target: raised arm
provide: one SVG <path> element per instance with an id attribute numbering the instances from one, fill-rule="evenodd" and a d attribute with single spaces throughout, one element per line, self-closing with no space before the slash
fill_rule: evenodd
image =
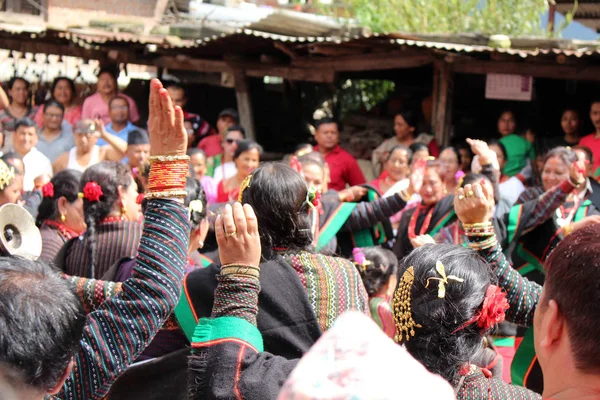
<path id="1" fill-rule="evenodd" d="M 189 364 L 188 389 L 188 399 L 276 398 L 287 377 L 298 362 L 263 352 L 262 337 L 256 326 L 256 316 L 258 312 L 260 242 L 256 218 L 251 206 L 237 203 L 232 207 L 227 205 L 222 217 L 217 218 L 215 227 L 221 261 L 223 265 L 219 276 L 211 319 L 200 319 L 192 341 L 192 353 Z M 237 232 L 233 237 L 225 233 Z"/>
<path id="2" fill-rule="evenodd" d="M 184 194 L 185 175 L 180 176 L 175 174 L 166 184 L 175 189 L 169 192 L 152 190 L 146 196 L 149 200 L 146 208 L 144 228 L 132 277 L 123 283 L 121 293 L 111 297 L 88 315 L 80 347 L 74 357 L 74 367 L 58 397 L 62 399 L 85 399 L 100 398 L 105 395 L 114 381 L 142 352 L 169 316 L 179 298 L 186 259 L 190 225 L 187 211 L 181 198 Z M 153 167 L 162 167 L 167 163 L 188 163 L 184 156 L 187 145 L 187 137 L 183 124 L 183 111 L 178 107 L 173 109 L 169 96 L 158 80 L 152 80 L 150 100 L 150 139 L 153 155 L 175 156 L 176 160 L 155 160 Z"/>
<path id="3" fill-rule="evenodd" d="M 404 209 L 407 203 L 401 194 L 397 193 L 391 196 L 383 197 L 371 202 L 360 202 L 352 212 L 350 216 L 342 228 L 342 231 L 357 231 L 369 228 L 389 218 L 398 212 Z"/>
<path id="4" fill-rule="evenodd" d="M 533 316 L 541 294 L 541 286 L 524 278 L 515 270 L 511 266 L 503 254 L 502 249 L 495 237 L 494 228 L 490 221 L 490 212 L 493 208 L 493 194 L 485 192 L 484 187 L 476 183 L 472 185 L 465 185 L 464 189 L 458 189 L 455 201 L 455 211 L 462 223 L 469 241 L 469 247 L 478 251 L 480 255 L 486 259 L 498 279 L 499 285 L 507 294 L 510 307 L 507 313 L 507 320 L 521 325 L 530 326 L 533 321 Z M 466 197 L 465 193 L 473 193 L 474 195 Z"/>
<path id="5" fill-rule="evenodd" d="M 127 150 L 127 142 L 120 138 L 108 132 L 105 128 L 103 122 L 99 119 L 95 119 L 94 122 L 98 129 L 101 138 L 109 144 L 102 147 L 104 155 L 103 160 L 114 161 L 119 161 L 123 159 Z"/>

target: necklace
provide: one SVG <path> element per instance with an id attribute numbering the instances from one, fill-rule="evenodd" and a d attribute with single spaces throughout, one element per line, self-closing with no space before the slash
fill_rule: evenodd
<path id="1" fill-rule="evenodd" d="M 80 235 L 80 233 L 75 232 L 75 231 L 68 228 L 65 225 L 53 220 L 44 220 L 44 225 L 54 228 L 66 239 L 69 240 Z"/>
<path id="2" fill-rule="evenodd" d="M 125 217 L 121 216 L 117 217 L 107 217 L 100 221 L 100 224 L 103 224 L 117 222 L 124 221 L 125 219 Z"/>
<path id="3" fill-rule="evenodd" d="M 410 219 L 408 229 L 408 235 L 409 239 L 414 239 L 417 235 L 415 234 L 416 224 L 419 217 L 422 209 L 426 209 L 420 203 L 416 208 L 413 214 Z M 434 209 L 434 207 L 430 207 L 430 209 L 425 218 L 422 225 L 420 230 L 419 235 L 422 235 L 426 233 L 431 221 Z"/>
<path id="4" fill-rule="evenodd" d="M 566 207 L 561 205 L 556 211 L 557 217 L 556 222 L 559 227 L 563 227 L 567 225 L 571 222 L 578 207 L 578 203 L 579 199 L 578 196 L 575 196 L 574 203 L 572 207 L 570 208 L 568 212 Z"/>

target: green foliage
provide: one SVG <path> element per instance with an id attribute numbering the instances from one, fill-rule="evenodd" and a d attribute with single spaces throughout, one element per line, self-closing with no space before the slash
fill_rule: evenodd
<path id="1" fill-rule="evenodd" d="M 378 104 L 385 100 L 389 94 L 395 90 L 395 82 L 386 80 L 352 80 L 348 79 L 340 85 L 333 99 L 337 109 L 342 116 L 349 112 L 361 110 L 369 111 Z"/>
<path id="2" fill-rule="evenodd" d="M 355 19 L 361 25 L 369 26 L 374 32 L 396 32 L 441 33 L 445 34 L 458 33 L 504 34 L 510 36 L 541 35 L 545 34 L 541 26 L 541 16 L 548 8 L 547 0 L 336 0 L 332 6 L 323 6 L 323 9 Z"/>

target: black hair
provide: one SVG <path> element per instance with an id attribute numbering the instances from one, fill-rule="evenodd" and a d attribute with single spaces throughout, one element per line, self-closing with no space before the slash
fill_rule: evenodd
<path id="1" fill-rule="evenodd" d="M 36 224 L 39 228 L 45 220 L 55 220 L 59 217 L 58 202 L 61 197 L 64 197 L 69 203 L 73 203 L 79 198 L 79 186 L 82 173 L 74 170 L 67 169 L 60 172 L 53 177 L 50 182 L 53 184 L 54 190 L 54 195 L 51 197 L 43 197 L 42 201 L 38 209 L 38 214 L 36 220 Z"/>
<path id="2" fill-rule="evenodd" d="M 0 157 L 0 160 L 4 161 L 8 166 L 14 168 L 16 173 L 20 175 L 24 174 L 24 171 L 22 171 L 14 165 L 14 163 L 10 161 L 13 160 L 20 160 L 22 164 L 23 162 L 23 157 L 19 154 L 14 151 L 10 151 L 5 153 Z"/>
<path id="3" fill-rule="evenodd" d="M 37 126 L 33 120 L 28 117 L 23 117 L 25 118 L 18 119 L 15 123 L 15 131 L 16 131 L 21 127 L 25 127 L 29 128 L 30 127 L 37 127 Z"/>
<path id="4" fill-rule="evenodd" d="M 109 110 L 112 105 L 113 102 L 117 100 L 122 100 L 126 103 L 128 111 L 130 108 L 129 102 L 124 96 L 120 95 L 114 95 L 109 101 L 108 106 L 109 108 Z"/>
<path id="5" fill-rule="evenodd" d="M 48 107 L 56 107 L 60 109 L 64 116 L 65 109 L 63 105 L 54 99 L 51 98 L 44 103 L 44 112 L 46 111 Z"/>
<path id="6" fill-rule="evenodd" d="M 368 247 L 359 249 L 364 255 L 366 260 L 369 262 L 368 265 L 362 265 L 356 262 L 356 257 L 353 262 L 358 271 L 369 297 L 376 295 L 386 283 L 390 281 L 391 276 L 397 273 L 398 265 L 398 259 L 392 251 L 381 247 Z"/>
<path id="7" fill-rule="evenodd" d="M 480 183 L 482 179 L 483 180 L 489 181 L 491 184 L 492 182 L 489 177 L 483 174 L 475 173 L 469 173 L 464 176 L 464 178 L 461 183 L 460 187 L 463 188 L 468 184 Z"/>
<path id="8" fill-rule="evenodd" d="M 503 154 L 505 161 L 508 161 L 508 155 L 507 150 L 505 146 L 501 141 L 497 140 L 492 140 L 488 142 L 488 146 L 496 145 L 501 151 Z"/>
<path id="9" fill-rule="evenodd" d="M 586 159 L 592 166 L 594 162 L 594 155 L 592 151 L 589 147 L 580 145 L 579 145 L 572 147 L 573 151 L 578 150 L 579 150 L 585 153 L 586 157 Z"/>
<path id="10" fill-rule="evenodd" d="M 21 77 L 12 77 L 7 83 L 7 88 L 10 90 L 12 90 L 16 81 L 20 81 L 19 80 L 25 83 L 27 91 L 28 90 L 30 89 L 30 82 L 27 80 Z"/>
<path id="11" fill-rule="evenodd" d="M 197 200 L 201 201 L 202 205 L 202 211 L 198 212 L 190 210 L 189 213 L 189 217 L 192 228 L 192 230 L 198 229 L 202 220 L 206 218 L 207 214 L 207 200 L 206 195 L 204 189 L 202 185 L 197 179 L 188 177 L 186 180 L 186 184 L 185 189 L 187 193 L 184 201 L 184 205 L 189 208 L 190 202 Z"/>
<path id="12" fill-rule="evenodd" d="M 253 207 L 257 217 L 263 257 L 268 259 L 273 256 L 274 248 L 283 248 L 291 250 L 310 250 L 313 236 L 309 211 L 310 206 L 307 202 L 307 186 L 301 175 L 285 164 L 279 163 L 267 163 L 255 170 L 252 175 L 250 186 L 242 192 L 242 204 L 248 203 Z"/>
<path id="13" fill-rule="evenodd" d="M 76 95 L 76 86 L 73 80 L 67 77 L 63 76 L 59 76 L 54 79 L 52 84 L 51 87 L 50 93 L 53 99 L 54 97 L 54 92 L 58 84 L 62 81 L 66 81 L 69 85 L 72 92 L 72 95 L 74 99 Z"/>
<path id="14" fill-rule="evenodd" d="M 329 117 L 325 117 L 315 121 L 315 129 L 318 130 L 321 125 L 328 124 L 335 124 L 339 126 L 338 122 L 336 119 Z"/>
<path id="15" fill-rule="evenodd" d="M 22 374 L 24 383 L 39 390 L 45 391 L 55 386 L 67 367 L 75 352 L 79 347 L 86 319 L 81 301 L 77 298 L 71 285 L 49 266 L 40 260 L 34 261 L 13 257 L 0 257 L 0 333 L 0 350 L 2 361 Z"/>
<path id="16" fill-rule="evenodd" d="M 402 150 L 406 152 L 409 161 L 409 165 L 410 165 L 410 161 L 412 158 L 413 153 L 412 152 L 410 148 L 404 145 L 400 144 L 399 145 L 395 145 L 388 153 L 388 155 L 385 161 L 386 162 L 387 162 L 393 153 L 398 150 Z"/>
<path id="17" fill-rule="evenodd" d="M 415 154 L 416 153 L 420 151 L 427 151 L 429 154 L 429 147 L 426 145 L 422 143 L 418 142 L 413 142 L 409 147 L 410 152 L 411 150 L 411 156 L 409 160 L 409 164 L 413 164 L 413 158 Z"/>
<path id="18" fill-rule="evenodd" d="M 164 84 L 165 89 L 173 88 L 174 89 L 181 90 L 184 92 L 184 96 L 186 93 L 186 91 L 184 87 L 180 84 L 176 82 L 169 82 Z"/>
<path id="19" fill-rule="evenodd" d="M 487 332 L 479 328 L 477 322 L 462 326 L 480 311 L 488 287 L 496 281 L 488 264 L 475 252 L 458 245 L 438 244 L 423 246 L 414 250 L 401 262 L 402 270 L 414 266 L 414 282 L 411 288 L 411 310 L 414 321 L 422 326 L 415 329 L 415 336 L 404 342 L 407 350 L 430 371 L 443 377 L 452 384 L 457 383 L 460 368 L 468 364 L 482 348 L 484 336 Z M 431 279 L 427 285 L 428 278 L 442 278 L 436 269 L 437 260 L 442 263 L 447 276 L 452 275 L 464 280 L 462 283 L 451 279 L 445 286 L 446 293 L 442 299 L 438 297 L 439 281 Z"/>
<path id="20" fill-rule="evenodd" d="M 409 126 L 412 127 L 416 129 L 418 125 L 418 117 L 419 117 L 417 113 L 411 110 L 403 110 L 395 114 L 395 116 L 402 116 L 402 117 Z"/>
<path id="21" fill-rule="evenodd" d="M 548 160 L 552 158 L 559 158 L 563 162 L 569 167 L 570 167 L 572 163 L 576 162 L 578 159 L 576 154 L 570 147 L 564 147 L 560 146 L 562 147 L 557 147 L 548 151 L 544 157 L 543 164 L 545 165 Z"/>
<path id="22" fill-rule="evenodd" d="M 246 138 L 246 132 L 244 128 L 242 126 L 238 125 L 233 125 L 228 128 L 227 131 L 228 132 L 236 131 L 241 133 L 244 138 Z"/>
<path id="23" fill-rule="evenodd" d="M 118 75 L 117 72 L 117 67 L 115 66 L 105 66 L 101 68 L 100 69 L 97 75 L 98 79 L 102 74 L 107 73 L 112 77 L 116 84 Z"/>
<path id="24" fill-rule="evenodd" d="M 120 162 L 110 161 L 104 161 L 89 168 L 83 173 L 80 183 L 80 193 L 88 182 L 96 182 L 101 188 L 103 193 L 99 201 L 91 202 L 84 197 L 84 216 L 87 227 L 85 234 L 86 244 L 89 257 L 89 265 L 91 273 L 88 276 L 92 278 L 96 278 L 95 274 L 96 246 L 96 225 L 109 215 L 119 197 L 118 187 L 120 186 L 124 189 L 130 186 L 133 180 L 128 167 Z"/>
<path id="25" fill-rule="evenodd" d="M 245 139 L 238 142 L 238 145 L 233 157 L 233 160 L 237 159 L 241 154 L 247 151 L 253 150 L 254 149 L 258 151 L 260 157 L 261 155 L 262 157 L 263 150 L 262 146 L 261 146 L 257 143 L 251 140 Z"/>
<path id="26" fill-rule="evenodd" d="M 186 151 L 187 156 L 192 157 L 199 154 L 203 156 L 206 160 L 207 159 L 206 154 L 203 149 L 197 148 L 191 148 Z"/>

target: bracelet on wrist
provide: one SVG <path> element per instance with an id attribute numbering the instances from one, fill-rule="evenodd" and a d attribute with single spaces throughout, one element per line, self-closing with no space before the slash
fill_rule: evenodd
<path id="1" fill-rule="evenodd" d="M 260 271 L 256 270 L 242 269 L 235 267 L 236 268 L 232 268 L 222 269 L 220 273 L 223 276 L 246 277 L 259 279 L 260 275 Z"/>
<path id="2" fill-rule="evenodd" d="M 573 224 L 570 223 L 562 227 L 563 236 L 567 236 L 571 234 L 573 231 Z"/>
<path id="3" fill-rule="evenodd" d="M 581 187 L 585 182 L 585 178 L 581 181 L 580 182 L 576 182 L 572 179 L 570 175 L 569 174 L 568 180 L 569 184 L 575 188 L 577 189 L 581 188 Z"/>
<path id="4" fill-rule="evenodd" d="M 471 240 L 468 244 L 468 247 L 474 250 L 486 250 L 492 248 L 496 246 L 498 242 L 496 236 L 494 235 L 489 238 L 485 240 L 478 242 L 471 242 Z"/>
<path id="5" fill-rule="evenodd" d="M 165 156 L 150 156 L 148 160 L 150 164 L 159 163 L 164 163 L 177 162 L 182 161 L 189 162 L 190 158 L 189 156 L 185 155 L 176 155 L 174 156 L 169 155 Z"/>
<path id="6" fill-rule="evenodd" d="M 180 198 L 184 198 L 187 196 L 187 192 L 184 190 L 172 190 L 170 191 L 149 192 L 144 195 L 145 200 L 146 199 L 157 199 L 162 198 L 160 199 Z"/>

